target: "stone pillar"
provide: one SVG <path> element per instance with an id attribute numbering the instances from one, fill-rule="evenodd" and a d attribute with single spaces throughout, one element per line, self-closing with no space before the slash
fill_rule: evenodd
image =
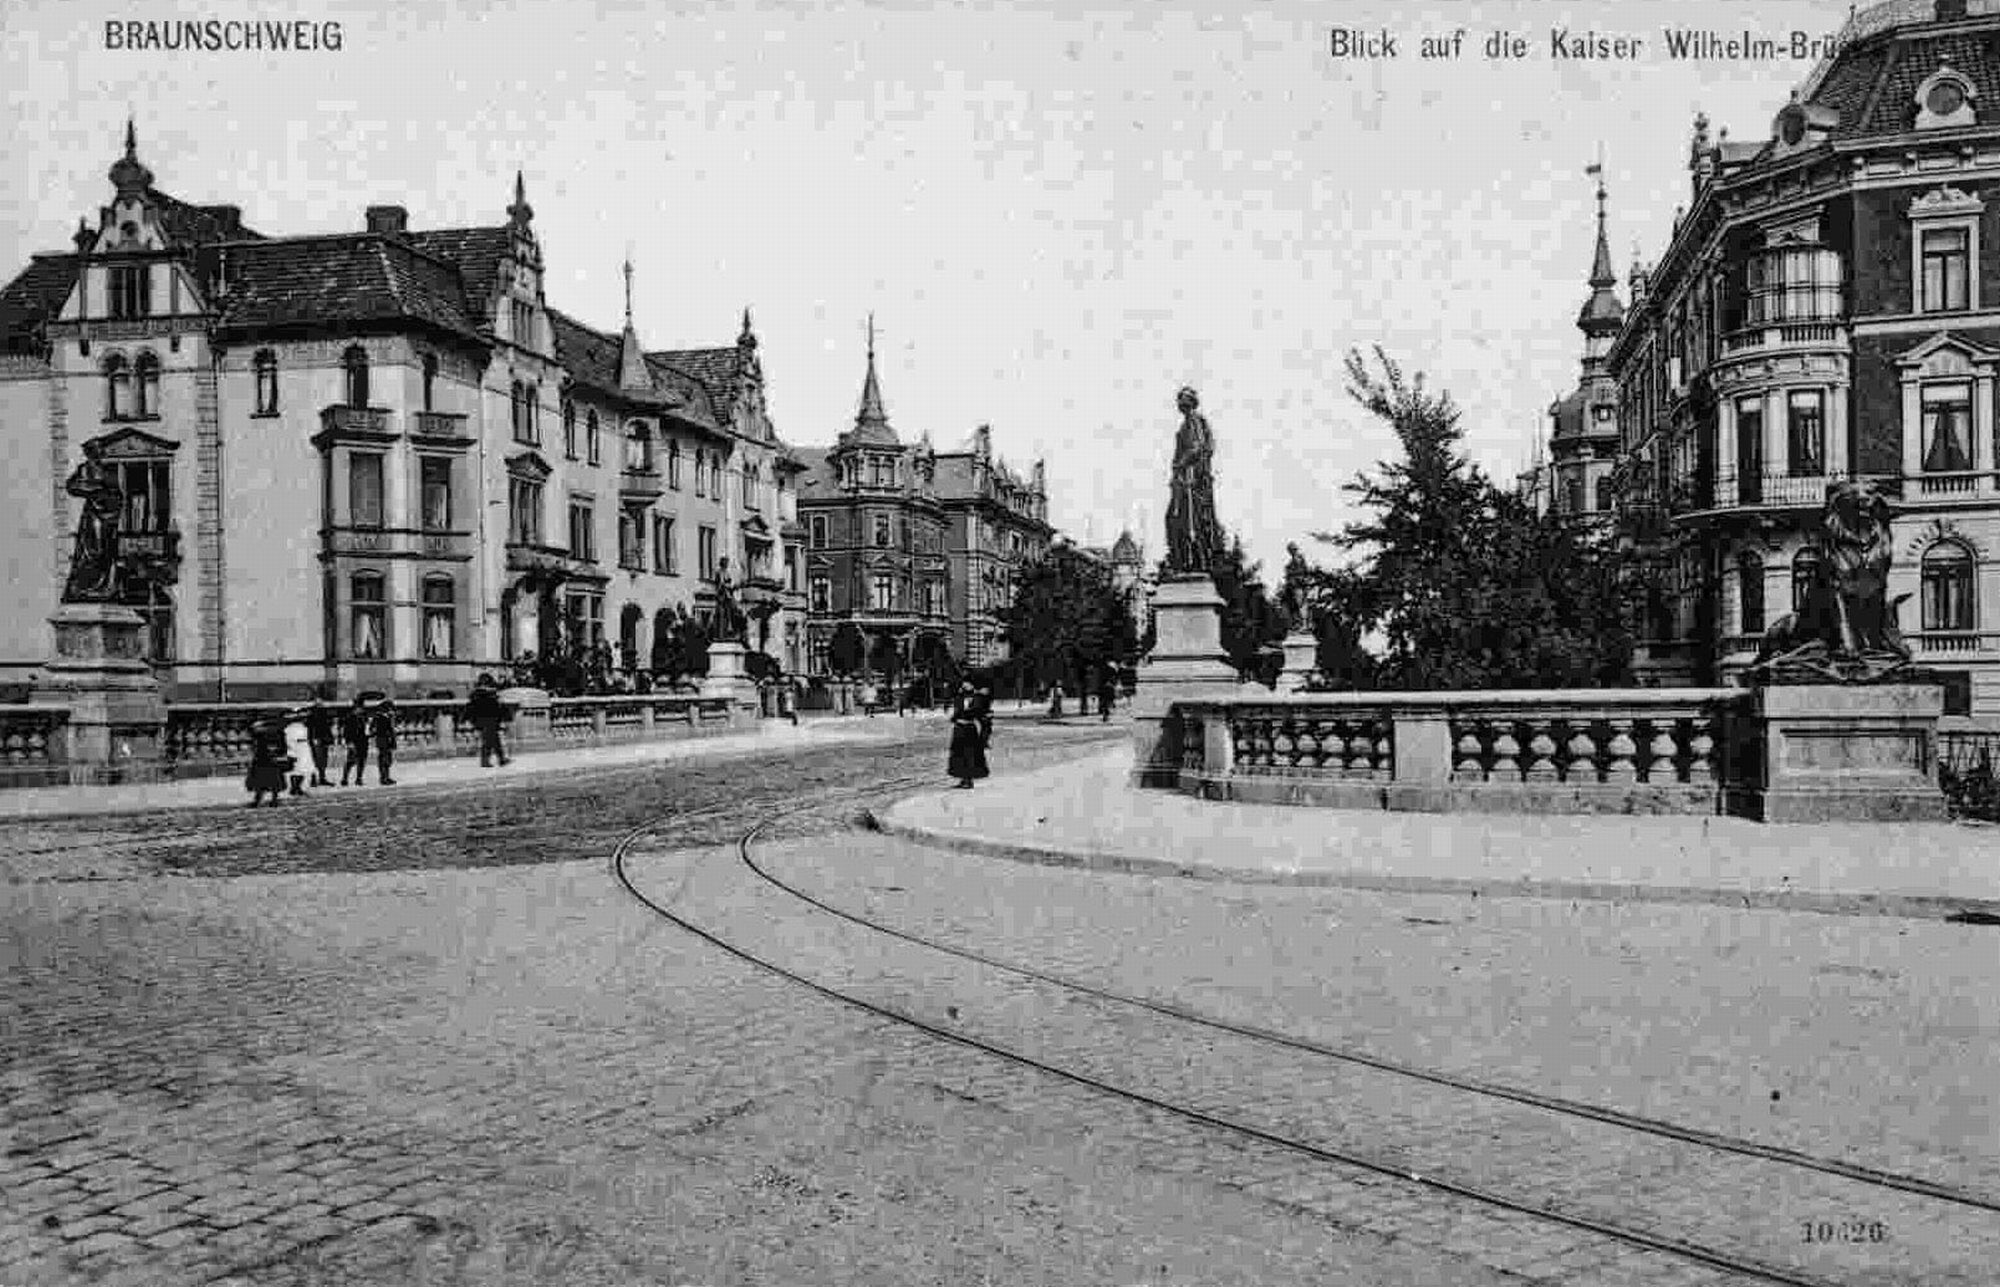
<path id="1" fill-rule="evenodd" d="M 1317 648 L 1317 639 L 1312 633 L 1297 631 L 1287 635 L 1283 641 L 1284 666 L 1276 686 L 1278 693 L 1293 693 L 1303 691 L 1307 681 L 1315 669 Z"/>
<path id="2" fill-rule="evenodd" d="M 514 687 L 501 690 L 500 697 L 503 708 L 513 714 L 511 736 L 514 746 L 528 746 L 545 744 L 551 740 L 551 699 L 548 692 L 540 688 Z"/>
<path id="3" fill-rule="evenodd" d="M 50 619 L 54 628 L 55 654 L 38 675 L 30 698 L 31 704 L 69 708 L 63 751 L 72 784 L 158 780 L 165 772 L 166 712 L 157 679 L 145 658 L 145 621 L 133 609 L 113 604 L 63 604 Z"/>
<path id="4" fill-rule="evenodd" d="M 1154 594 L 1156 645 L 1138 672 L 1132 707 L 1132 731 L 1134 750 L 1133 785 L 1172 788 L 1178 785 L 1181 761 L 1179 722 L 1169 717 L 1176 702 L 1205 697 L 1233 697 L 1241 684 L 1220 643 L 1222 601 L 1208 575 L 1164 577 Z"/>
<path id="5" fill-rule="evenodd" d="M 1771 685 L 1760 690 L 1758 731 L 1750 789 L 1752 811 L 1768 823 L 1861 821 L 1943 821 L 1947 816 L 1946 802 L 1936 779 L 1936 726 L 1942 711 L 1942 688 L 1931 685 Z"/>

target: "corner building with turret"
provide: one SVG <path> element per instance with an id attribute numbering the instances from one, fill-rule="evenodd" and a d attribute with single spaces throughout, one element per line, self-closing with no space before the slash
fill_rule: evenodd
<path id="1" fill-rule="evenodd" d="M 1689 153 L 1690 196 L 1664 254 L 1630 273 L 1628 311 L 1606 356 L 1617 391 L 1617 496 L 1621 533 L 1644 562 L 1647 591 L 1636 668 L 1644 681 L 1668 684 L 1722 683 L 1751 661 L 1767 627 L 1798 606 L 1813 574 L 1811 539 L 1830 481 L 1870 479 L 1894 501 L 1892 599 L 1902 598 L 1901 626 L 1921 666 L 1945 678 L 1947 715 L 2000 716 L 2000 0 L 1901 0 L 1857 13 L 1834 55 L 1819 64 L 1756 140 L 1732 140 L 1697 116 Z"/>
<path id="2" fill-rule="evenodd" d="M 371 206 L 357 232 L 273 238 L 249 228 L 237 206 L 187 204 L 156 187 L 131 128 L 111 173 L 112 201 L 78 227 L 71 252 L 38 255 L 0 291 L 0 420 L 9 436 L 0 537 L 10 572 L 0 622 L 0 678 L 20 685 L 47 656 L 76 517 L 63 485 L 91 443 L 114 469 L 125 498 L 118 540 L 133 607 L 147 618 L 150 657 L 173 698 L 294 698 L 310 685 L 411 695 L 464 690 L 480 670 L 581 644 L 606 646 L 618 671 L 648 668 L 679 614 L 713 607 L 706 582 L 726 557 L 757 631 L 752 640 L 794 671 L 803 659 L 794 478 L 801 469 L 766 414 L 757 340 L 746 313 L 734 344 L 689 350 L 644 350 L 631 317 L 631 267 L 626 265 L 627 316 L 620 332 L 602 331 L 551 307 L 526 187 L 518 175 L 504 222 L 418 231 L 400 206 Z"/>

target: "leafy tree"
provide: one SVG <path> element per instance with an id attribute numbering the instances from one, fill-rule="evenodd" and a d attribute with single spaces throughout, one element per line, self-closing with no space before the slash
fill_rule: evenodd
<path id="1" fill-rule="evenodd" d="M 1137 633 L 1108 568 L 1085 554 L 1069 541 L 1056 545 L 1017 575 L 1015 600 L 1004 616 L 1012 664 L 1040 685 L 1060 683 L 1070 692 L 1078 692 L 1089 677 L 1107 666 L 1126 666 L 1137 657 Z"/>
<path id="2" fill-rule="evenodd" d="M 1463 453 L 1458 409 L 1447 394 L 1433 394 L 1377 349 L 1381 375 L 1370 372 L 1356 352 L 1348 356 L 1349 392 L 1366 410 L 1391 425 L 1402 451 L 1399 459 L 1380 463 L 1345 487 L 1369 515 L 1336 535 L 1321 535 L 1360 560 L 1349 579 L 1326 579 L 1319 587 L 1321 608 L 1338 601 L 1342 613 L 1325 660 L 1354 679 L 1362 668 L 1354 655 L 1362 630 L 1380 633 L 1385 648 L 1372 678 L 1382 687 L 1413 689 L 1597 686 L 1630 682 L 1632 581 L 1610 543 L 1553 514 L 1538 515 L 1517 492 L 1496 486 Z"/>
<path id="3" fill-rule="evenodd" d="M 865 636 L 853 622 L 842 622 L 837 625 L 829 642 L 828 661 L 830 670 L 837 675 L 849 676 L 861 674 L 865 667 L 867 648 Z"/>

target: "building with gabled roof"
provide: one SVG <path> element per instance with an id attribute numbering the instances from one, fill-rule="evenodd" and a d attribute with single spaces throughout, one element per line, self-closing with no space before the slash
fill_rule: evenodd
<path id="1" fill-rule="evenodd" d="M 754 625 L 752 643 L 797 670 L 804 602 L 797 565 L 794 479 L 803 467 L 772 427 L 749 314 L 733 346 L 646 351 L 632 321 L 629 263 L 623 329 L 605 333 L 550 307 L 524 179 L 518 174 L 504 222 L 465 228 L 413 230 L 402 206 L 369 206 L 360 231 L 277 237 L 248 228 L 237 206 L 189 204 L 158 189 L 128 123 L 123 154 L 110 169 L 113 200 L 80 226 L 69 252 L 36 255 L 0 292 L 0 420 L 13 435 L 0 534 L 13 572 L 0 669 L 20 681 L 42 662 L 68 562 L 75 508 L 64 485 L 90 443 L 115 470 L 125 498 L 119 540 L 131 605 L 147 617 L 149 653 L 173 697 L 295 696 L 308 687 L 371 688 L 408 695 L 465 688 L 480 670 L 584 647 L 610 653 L 613 671 L 647 669 L 680 617 L 712 608 L 711 578 L 727 570 Z"/>

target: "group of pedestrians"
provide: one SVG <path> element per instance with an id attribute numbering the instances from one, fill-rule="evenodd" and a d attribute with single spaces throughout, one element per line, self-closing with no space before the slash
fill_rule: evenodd
<path id="1" fill-rule="evenodd" d="M 357 694 L 352 706 L 338 715 L 318 697 L 278 718 L 260 719 L 251 725 L 251 760 L 245 785 L 252 795 L 251 808 L 265 803 L 275 807 L 284 796 L 304 797 L 306 786 L 334 786 L 327 773 L 336 739 L 346 748 L 340 785 L 363 785 L 371 746 L 375 753 L 380 785 L 394 785 L 392 771 L 397 744 L 396 714 L 393 701 L 379 692 Z"/>

